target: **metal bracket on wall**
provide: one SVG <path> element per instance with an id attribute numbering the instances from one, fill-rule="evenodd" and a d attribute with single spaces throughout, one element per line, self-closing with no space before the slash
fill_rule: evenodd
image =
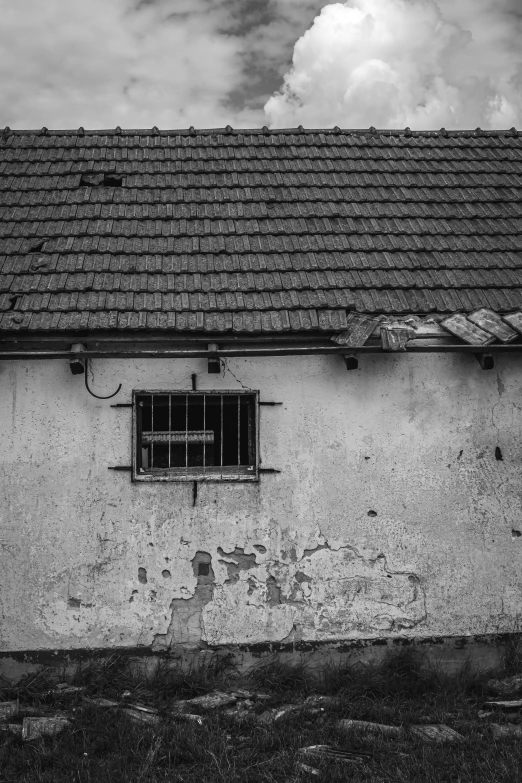
<path id="1" fill-rule="evenodd" d="M 277 469 L 271 468 L 259 468 L 258 471 L 260 473 L 281 473 L 282 471 Z"/>
<path id="2" fill-rule="evenodd" d="M 489 370 L 494 369 L 495 363 L 494 357 L 490 354 L 486 353 L 478 353 L 474 355 L 483 370 Z"/>
<path id="3" fill-rule="evenodd" d="M 132 471 L 132 467 L 130 466 L 109 466 L 108 468 L 109 470 L 122 471 Z"/>
<path id="4" fill-rule="evenodd" d="M 132 408 L 133 403 L 121 403 L 117 404 L 113 404 L 109 407 L 118 408 Z"/>
<path id="5" fill-rule="evenodd" d="M 284 403 L 280 402 L 262 401 L 258 401 L 260 402 L 258 404 L 261 406 L 272 406 L 281 405 Z"/>
<path id="6" fill-rule="evenodd" d="M 353 370 L 357 370 L 359 368 L 359 364 L 358 357 L 354 354 L 346 354 L 344 357 L 345 366 L 347 371 Z"/>

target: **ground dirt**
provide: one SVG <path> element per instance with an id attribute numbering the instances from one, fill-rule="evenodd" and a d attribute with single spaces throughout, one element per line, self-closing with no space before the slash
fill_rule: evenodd
<path id="1" fill-rule="evenodd" d="M 0 782 L 5 783 L 193 783 L 294 783 L 311 780 L 383 783 L 515 783 L 522 779 L 522 745 L 520 737 L 495 739 L 493 726 L 522 725 L 520 709 L 483 708 L 484 702 L 492 698 L 489 678 L 466 667 L 452 678 L 424 668 L 411 654 L 399 653 L 378 666 L 332 667 L 311 673 L 305 665 L 287 665 L 271 659 L 254 668 L 248 677 L 241 677 L 221 659 L 186 672 L 168 661 L 148 677 L 119 656 L 80 668 L 67 684 L 84 690 L 69 691 L 54 671 L 40 673 L 0 692 L 0 701 L 18 701 L 17 713 L 5 719 L 0 736 Z M 69 721 L 57 735 L 24 739 L 21 734 L 24 717 L 65 715 Z M 457 742 L 431 742 L 414 733 L 412 726 L 441 723 L 462 735 Z M 401 727 L 393 736 L 360 728 L 340 728 L 342 718 Z M 303 754 L 301 748 L 326 744 L 335 750 L 328 756 Z M 189 700 L 215 691 L 230 698 L 217 697 L 209 704 Z M 95 703 L 99 696 L 116 703 L 112 707 Z M 148 716 L 149 723 L 137 722 L 136 713 Z M 135 705 L 149 708 L 141 714 Z"/>

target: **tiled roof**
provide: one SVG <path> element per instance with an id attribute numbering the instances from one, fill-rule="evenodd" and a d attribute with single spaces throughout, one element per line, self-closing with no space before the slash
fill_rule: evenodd
<path id="1" fill-rule="evenodd" d="M 282 332 L 307 330 L 336 331 L 345 328 L 347 309 L 370 314 L 448 314 L 486 307 L 502 314 L 522 307 L 522 137 L 516 130 L 460 132 L 255 130 L 164 131 L 6 131 L 0 134 L 0 330 L 172 329 L 182 331 Z"/>

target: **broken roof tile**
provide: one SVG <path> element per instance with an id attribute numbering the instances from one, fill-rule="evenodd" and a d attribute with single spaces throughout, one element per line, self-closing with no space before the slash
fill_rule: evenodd
<path id="1" fill-rule="evenodd" d="M 468 344 L 485 346 L 495 341 L 495 336 L 476 325 L 462 314 L 457 313 L 441 321 L 441 326 L 445 329 L 461 339 Z"/>
<path id="2" fill-rule="evenodd" d="M 517 337 L 516 331 L 508 326 L 505 321 L 493 311 L 486 308 L 482 308 L 466 316 L 468 320 L 493 335 L 503 343 L 509 343 Z"/>

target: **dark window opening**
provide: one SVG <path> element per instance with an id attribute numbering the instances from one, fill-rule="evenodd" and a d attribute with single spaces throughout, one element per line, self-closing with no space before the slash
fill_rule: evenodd
<path id="1" fill-rule="evenodd" d="M 104 174 L 102 183 L 104 186 L 115 187 L 121 187 L 123 184 L 123 177 L 119 175 L 111 174 Z"/>
<path id="2" fill-rule="evenodd" d="M 256 444 L 256 422 L 257 394 L 242 392 L 229 392 L 223 393 L 207 392 L 171 393 L 156 392 L 135 394 L 136 429 L 134 478 L 152 479 L 156 477 L 162 480 L 249 479 L 257 477 Z"/>

